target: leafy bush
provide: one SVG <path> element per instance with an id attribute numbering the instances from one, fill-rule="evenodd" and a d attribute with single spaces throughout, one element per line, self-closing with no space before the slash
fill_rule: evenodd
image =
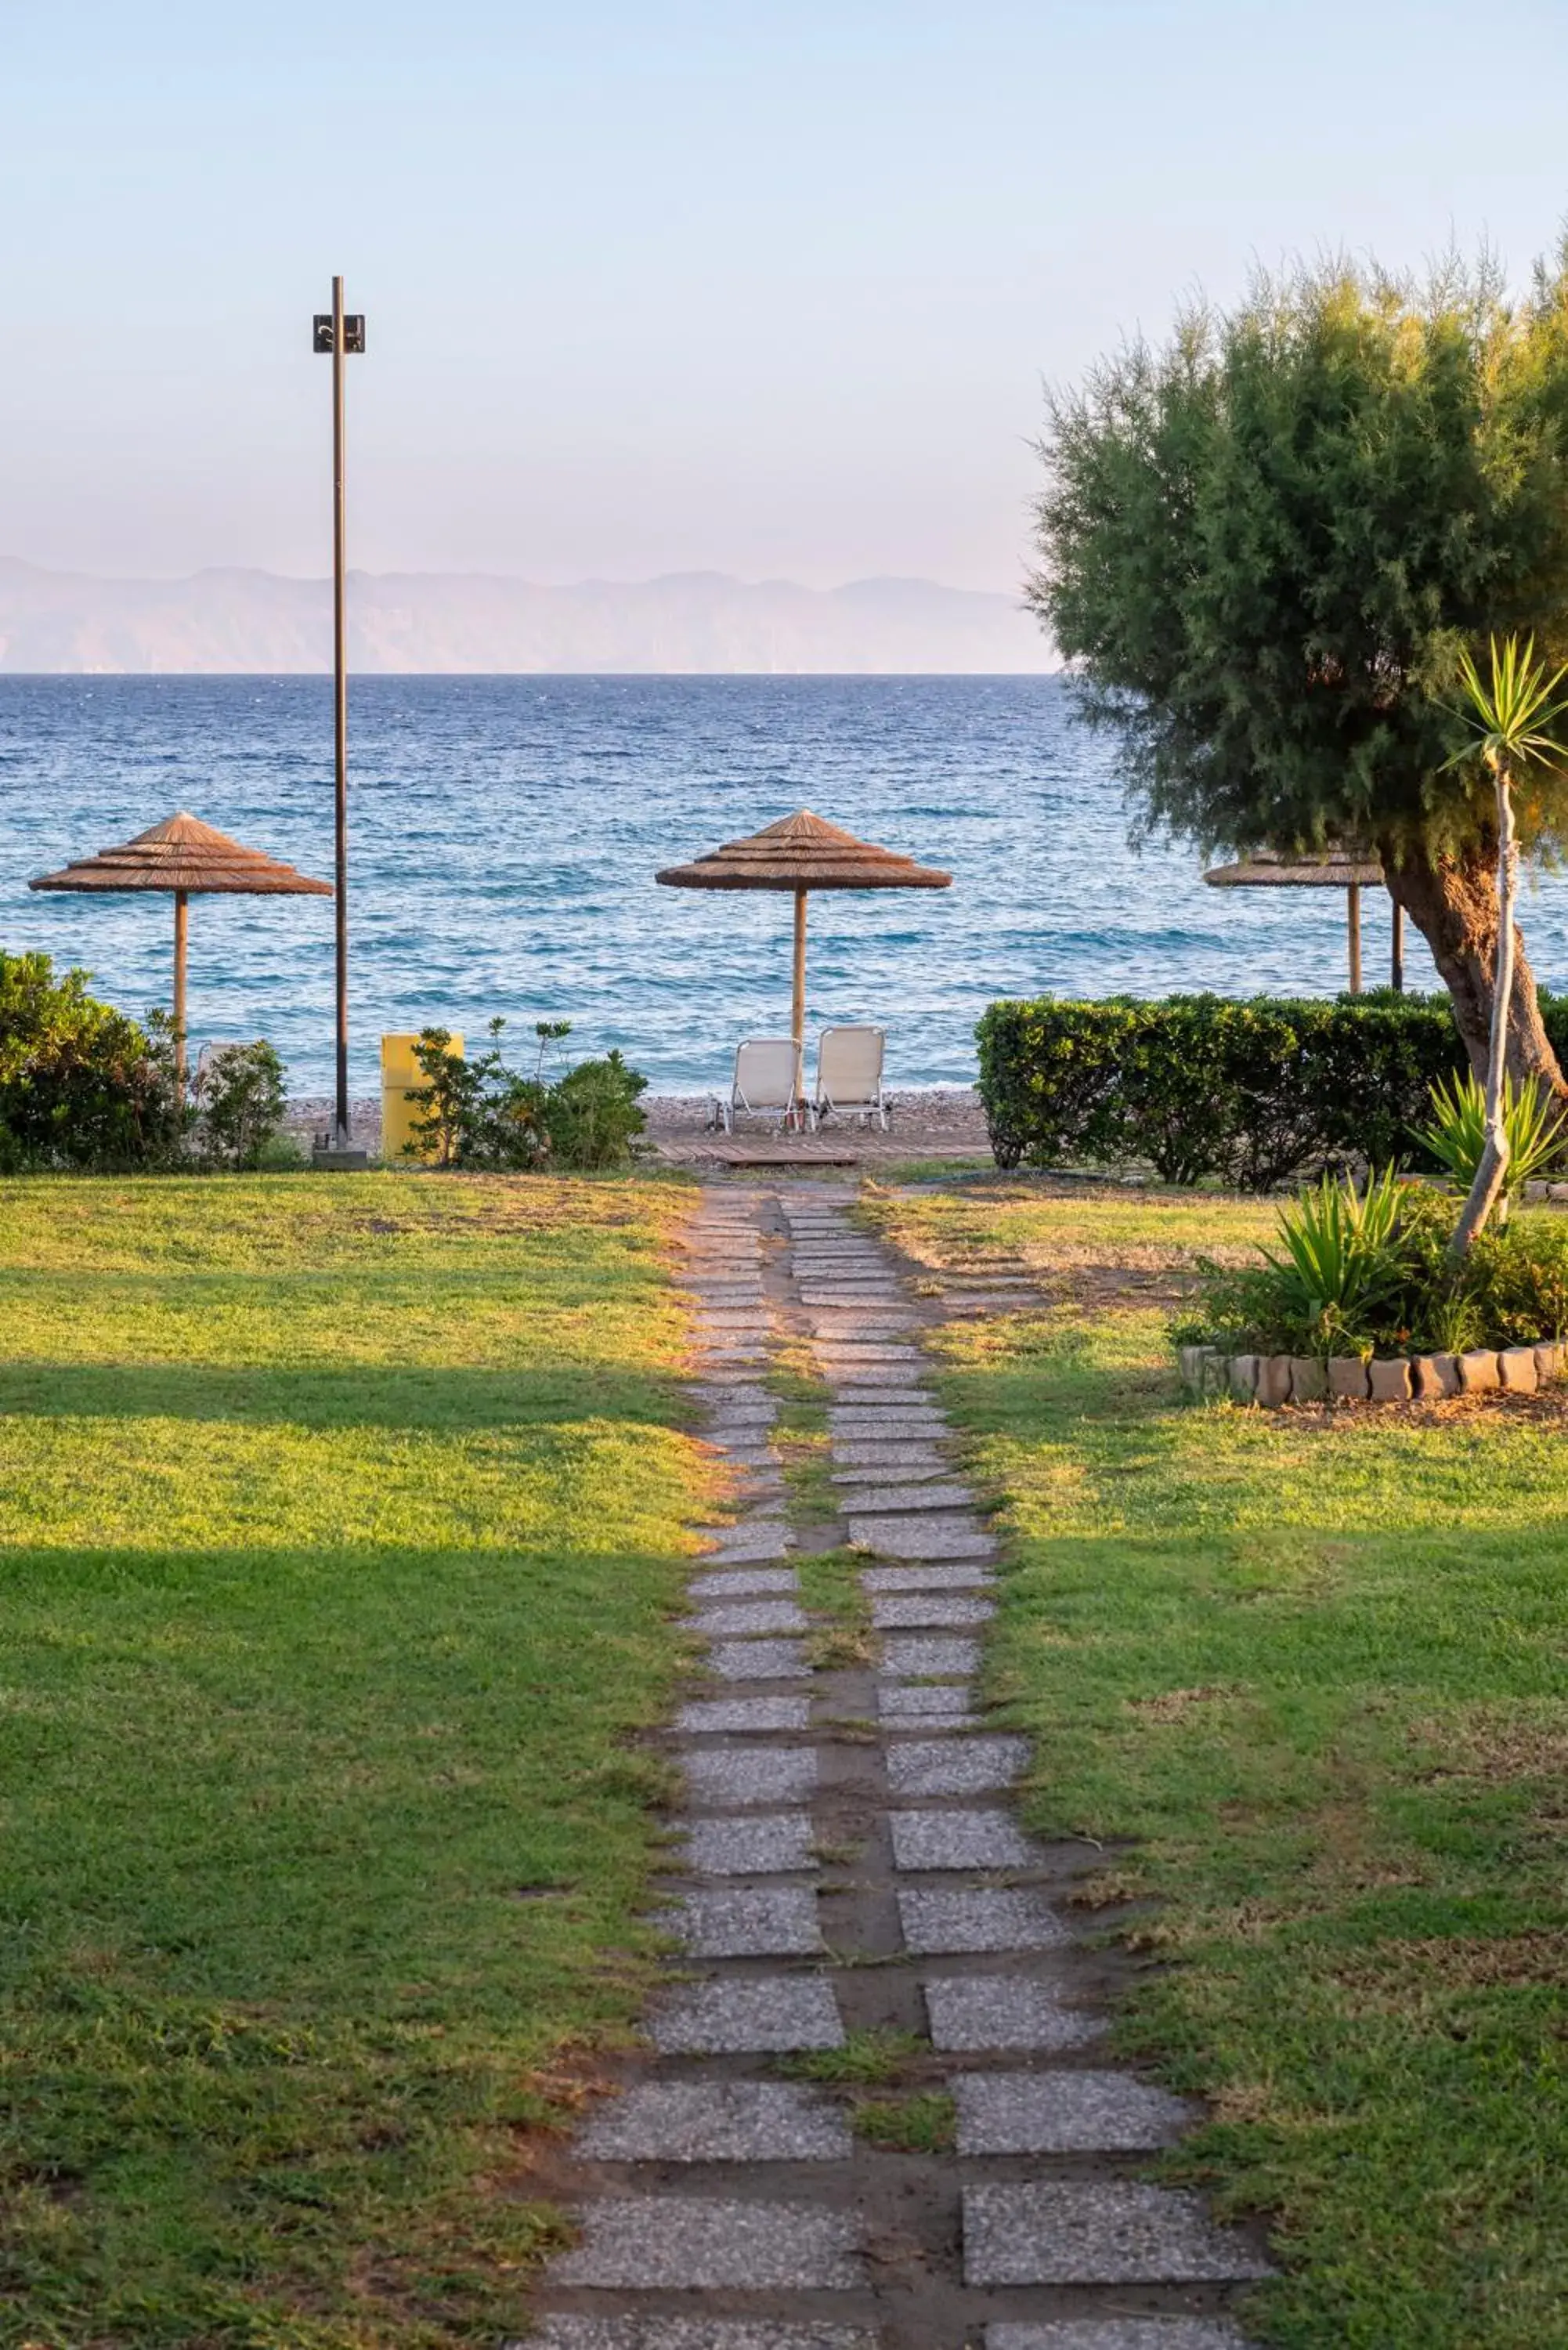
<path id="1" fill-rule="evenodd" d="M 1447 1253 L 1459 1202 L 1424 1181 L 1397 1182 L 1387 1171 L 1359 1195 L 1348 1181 L 1327 1180 L 1280 1211 L 1280 1248 L 1251 1265 L 1233 1269 L 1200 1259 L 1197 1298 L 1172 1333 L 1179 1343 L 1213 1343 L 1228 1352 L 1282 1352 L 1303 1356 L 1457 1352 L 1474 1346 L 1500 1347 L 1560 1336 L 1568 1329 L 1568 1226 L 1549 1214 L 1526 1215 L 1486 1231 L 1457 1266 Z"/>
<path id="2" fill-rule="evenodd" d="M 274 1158 L 286 1107 L 283 1066 L 274 1047 L 264 1040 L 219 1047 L 202 1062 L 192 1088 L 195 1152 L 207 1166 L 240 1170 L 254 1170 Z"/>
<path id="3" fill-rule="evenodd" d="M 166 1024 L 154 1034 L 88 994 L 88 973 L 74 969 L 57 978 L 49 956 L 36 952 L 15 956 L 0 951 L 0 1172 L 32 1169 L 113 1170 L 166 1165 L 178 1157 L 186 1123 L 175 1081 L 172 1045 Z"/>
<path id="4" fill-rule="evenodd" d="M 1538 1176 L 1562 1156 L 1567 1118 L 1535 1076 L 1529 1076 L 1516 1092 L 1511 1076 L 1505 1070 L 1502 1082 L 1502 1118 L 1510 1149 L 1503 1185 L 1505 1201 L 1516 1197 L 1525 1182 Z M 1429 1153 L 1445 1168 L 1459 1190 L 1469 1193 L 1484 1152 L 1486 1125 L 1485 1087 L 1469 1070 L 1432 1088 L 1433 1120 L 1417 1137 Z"/>
<path id="5" fill-rule="evenodd" d="M 1428 1163 L 1415 1129 L 1430 1115 L 1431 1089 L 1468 1066 L 1447 1001 L 1380 992 L 1330 1000 L 1177 996 L 1156 1003 L 1117 998 L 1094 1003 L 1047 999 L 993 1003 L 979 1022 L 980 1090 L 998 1164 L 1148 1163 L 1168 1182 L 1213 1180 L 1242 1190 L 1265 1191 L 1304 1172 L 1371 1164 Z"/>
<path id="6" fill-rule="evenodd" d="M 570 1023 L 536 1023 L 539 1049 L 535 1073 L 526 1076 L 507 1066 L 502 1045 L 505 1023 L 496 1018 L 489 1024 L 490 1048 L 472 1060 L 450 1053 L 451 1032 L 436 1027 L 421 1031 L 414 1054 L 426 1082 L 408 1096 L 421 1114 L 411 1121 L 413 1139 L 406 1147 L 410 1156 L 431 1156 L 442 1167 L 496 1171 L 553 1167 L 575 1171 L 597 1170 L 626 1165 L 632 1139 L 647 1123 L 637 1100 L 648 1083 L 613 1050 L 603 1059 L 586 1061 L 549 1084 L 542 1075 L 546 1046 L 569 1034 Z"/>

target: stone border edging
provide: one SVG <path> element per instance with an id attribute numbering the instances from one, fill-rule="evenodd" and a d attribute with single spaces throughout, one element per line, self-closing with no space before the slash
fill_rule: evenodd
<path id="1" fill-rule="evenodd" d="M 1225 1399 L 1274 1409 L 1286 1404 L 1332 1400 L 1423 1401 L 1495 1388 L 1527 1394 L 1564 1374 L 1568 1347 L 1555 1340 L 1501 1350 L 1475 1349 L 1460 1355 L 1437 1354 L 1408 1357 L 1297 1357 L 1285 1355 L 1225 1355 L 1215 1347 L 1193 1346 L 1179 1348 L 1179 1367 L 1184 1389 L 1201 1399 Z"/>

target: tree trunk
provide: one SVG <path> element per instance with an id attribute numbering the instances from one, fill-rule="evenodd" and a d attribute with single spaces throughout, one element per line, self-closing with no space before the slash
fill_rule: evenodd
<path id="1" fill-rule="evenodd" d="M 1486 847 L 1479 847 L 1462 859 L 1407 855 L 1402 864 L 1392 843 L 1378 843 L 1389 891 L 1427 941 L 1439 973 L 1449 990 L 1459 1031 L 1479 1081 L 1486 1083 L 1493 1004 L 1493 983 L 1499 938 L 1497 877 Z M 1514 924 L 1512 982 L 1505 1065 L 1516 1086 L 1534 1075 L 1560 1099 L 1568 1097 L 1568 1085 L 1542 1021 L 1533 975 Z"/>
<path id="2" fill-rule="evenodd" d="M 1451 1258 L 1463 1257 L 1484 1227 L 1503 1189 L 1510 1155 L 1504 1116 L 1504 1095 L 1510 1023 L 1509 1013 L 1518 941 L 1513 915 L 1517 879 L 1517 851 L 1510 776 L 1506 763 L 1500 763 L 1495 773 L 1498 816 L 1497 922 L 1494 938 L 1497 959 L 1486 1077 L 1484 1143 L 1481 1157 L 1449 1249 Z"/>

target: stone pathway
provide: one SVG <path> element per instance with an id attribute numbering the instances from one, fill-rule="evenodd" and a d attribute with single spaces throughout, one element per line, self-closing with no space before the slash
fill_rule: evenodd
<path id="1" fill-rule="evenodd" d="M 670 1733 L 686 1791 L 670 1924 L 685 1952 L 648 2023 L 655 2055 L 578 2136 L 581 2241 L 545 2272 L 535 2341 L 552 2350 L 1241 2350 L 1228 2311 L 1241 2284 L 1269 2272 L 1259 2242 L 1210 2221 L 1199 2198 L 1140 2183 L 1139 2163 L 1189 2126 L 1191 2109 L 1097 2053 L 1105 1994 L 1127 1962 L 1079 1944 L 1054 1901 L 1083 1866 L 1082 1849 L 1041 1847 L 1023 1835 L 1008 1804 L 1028 1742 L 988 1729 L 974 1690 L 981 1635 L 992 1609 L 993 1544 L 950 1461 L 915 1335 L 920 1314 L 886 1250 L 854 1228 L 843 1196 L 805 1185 L 774 1192 L 711 1191 L 689 1233 L 689 1264 L 712 1438 L 734 1467 L 743 1517 L 715 1538 L 690 1588 L 707 1668 Z M 811 1527 L 790 1523 L 767 1373 L 775 1347 L 807 1343 L 827 1389 L 834 1515 Z M 826 1639 L 804 1600 L 800 1560 L 855 1544 L 870 1638 Z M 932 2151 L 905 2151 L 866 2133 L 919 2112 L 937 2118 Z M 898 2078 L 856 2088 L 853 2059 L 880 2047 Z"/>

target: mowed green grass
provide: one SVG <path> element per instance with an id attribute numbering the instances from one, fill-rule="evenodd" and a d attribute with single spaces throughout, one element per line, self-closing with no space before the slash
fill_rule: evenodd
<path id="1" fill-rule="evenodd" d="M 625 2037 L 647 1975 L 651 1942 L 635 1917 L 649 1862 L 658 1773 L 630 1735 L 660 1713 L 678 1667 L 685 1527 L 712 1496 L 703 1452 L 682 1434 L 677 1374 L 683 1335 L 660 1255 L 682 1194 L 669 1185 L 393 1176 L 5 1184 L 0 1205 L 0 2340 L 8 2345 L 360 2350 L 493 2341 L 522 2316 L 522 2288 L 558 2230 L 536 2155 L 598 2049 Z"/>
<path id="2" fill-rule="evenodd" d="M 1157 1961 L 1119 2028 L 1119 2044 L 1211 2101 L 1213 2118 L 1163 2170 L 1212 2190 L 1221 2210 L 1269 2214 L 1283 2272 L 1248 2308 L 1254 2338 L 1300 2350 L 1537 2350 L 1568 2342 L 1568 1401 L 1276 1415 L 1180 1399 L 1158 1308 L 1113 1298 L 1115 1273 L 1180 1268 L 1196 1250 L 1244 1248 L 1272 1219 L 1255 1203 L 1067 1197 L 1004 1185 L 987 1197 L 929 1194 L 875 1210 L 919 1256 L 1006 1244 L 1074 1282 L 1092 1271 L 1099 1297 L 941 1338 L 942 1381 L 980 1476 L 1001 1498 L 1008 1565 L 991 1684 L 1038 1742 L 1027 1807 L 1035 1826 L 1104 1846 L 1090 1898 L 1149 1905 L 1106 1916 Z"/>

